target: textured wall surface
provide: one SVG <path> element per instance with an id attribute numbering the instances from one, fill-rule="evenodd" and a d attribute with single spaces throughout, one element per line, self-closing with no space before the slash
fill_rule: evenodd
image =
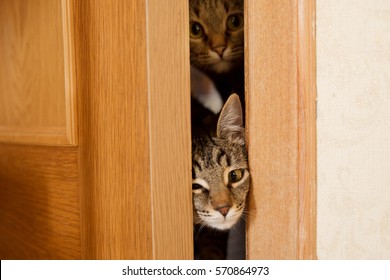
<path id="1" fill-rule="evenodd" d="M 359 0 L 353 1 L 317 0 L 317 64 L 318 111 L 318 259 L 390 259 L 390 0 Z"/>

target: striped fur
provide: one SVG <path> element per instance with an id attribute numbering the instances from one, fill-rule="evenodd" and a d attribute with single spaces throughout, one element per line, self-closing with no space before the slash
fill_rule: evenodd
<path id="1" fill-rule="evenodd" d="M 243 63 L 244 43 L 244 28 L 233 31 L 227 30 L 227 20 L 230 15 L 239 13 L 243 14 L 243 0 L 189 0 L 190 10 L 190 25 L 194 22 L 200 23 L 204 30 L 204 36 L 200 38 L 194 38 L 190 37 L 190 55 L 191 65 L 208 74 L 217 73 L 225 73 L 230 71 Z M 216 53 L 214 48 L 219 46 L 224 46 L 225 48 L 222 58 Z"/>
<path id="2" fill-rule="evenodd" d="M 194 224 L 197 224 L 220 230 L 228 230 L 239 220 L 244 210 L 246 197 L 249 190 L 250 182 L 250 177 L 248 165 L 244 134 L 244 129 L 242 125 L 242 115 L 241 104 L 238 96 L 233 94 L 228 100 L 222 110 L 218 120 L 211 125 L 206 125 L 200 122 L 193 122 L 192 157 L 193 201 Z M 236 170 L 242 174 L 242 178 L 236 182 L 231 182 L 228 175 Z"/>

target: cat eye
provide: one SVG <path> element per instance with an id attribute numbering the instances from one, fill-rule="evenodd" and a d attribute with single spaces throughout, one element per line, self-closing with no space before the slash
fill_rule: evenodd
<path id="1" fill-rule="evenodd" d="M 199 190 L 203 188 L 203 186 L 199 184 L 195 183 L 196 184 L 192 184 L 192 190 Z"/>
<path id="2" fill-rule="evenodd" d="M 203 37 L 204 33 L 204 30 L 201 24 L 197 22 L 194 22 L 190 23 L 190 36 L 193 38 L 197 39 Z"/>
<path id="3" fill-rule="evenodd" d="M 238 170 L 234 170 L 230 172 L 229 171 L 228 177 L 229 183 L 235 183 L 240 181 L 243 177 L 244 173 L 244 169 L 236 169 Z"/>
<path id="4" fill-rule="evenodd" d="M 208 189 L 205 188 L 205 187 L 200 184 L 195 183 L 193 184 L 192 185 L 192 192 L 195 194 L 208 193 Z"/>
<path id="5" fill-rule="evenodd" d="M 244 23 L 243 15 L 241 14 L 232 14 L 234 15 L 230 15 L 227 20 L 227 28 L 232 31 L 235 31 L 240 29 L 243 27 Z"/>

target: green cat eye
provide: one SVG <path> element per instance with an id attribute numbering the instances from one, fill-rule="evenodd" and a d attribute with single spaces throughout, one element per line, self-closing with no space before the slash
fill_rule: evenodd
<path id="1" fill-rule="evenodd" d="M 239 169 L 231 171 L 230 171 L 228 175 L 229 184 L 230 183 L 235 183 L 240 181 L 243 177 L 244 173 L 244 169 Z"/>
<path id="2" fill-rule="evenodd" d="M 235 31 L 240 29 L 243 27 L 244 23 L 243 15 L 239 13 L 238 14 L 234 14 L 229 16 L 227 20 L 227 28 L 232 31 Z"/>
<path id="3" fill-rule="evenodd" d="M 203 37 L 204 33 L 204 30 L 201 24 L 197 22 L 193 22 L 191 23 L 190 24 L 190 36 L 195 39 Z"/>

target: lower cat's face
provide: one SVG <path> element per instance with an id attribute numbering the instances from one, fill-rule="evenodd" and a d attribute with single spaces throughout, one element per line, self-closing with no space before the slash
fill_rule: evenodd
<path id="1" fill-rule="evenodd" d="M 193 203 L 194 223 L 222 230 L 227 230 L 237 223 L 241 217 L 245 208 L 245 203 L 250 185 L 250 175 L 248 169 L 246 157 L 244 150 L 245 148 L 239 145 L 227 145 L 218 139 L 215 139 L 206 146 L 198 147 L 203 151 L 196 151 L 196 146 L 193 155 Z"/>
<path id="2" fill-rule="evenodd" d="M 244 43 L 244 30 L 243 7 L 242 0 L 221 0 L 213 1 L 191 0 L 190 5 L 190 55 L 191 65 L 203 71 L 217 73 L 224 73 L 230 71 L 243 63 Z"/>

